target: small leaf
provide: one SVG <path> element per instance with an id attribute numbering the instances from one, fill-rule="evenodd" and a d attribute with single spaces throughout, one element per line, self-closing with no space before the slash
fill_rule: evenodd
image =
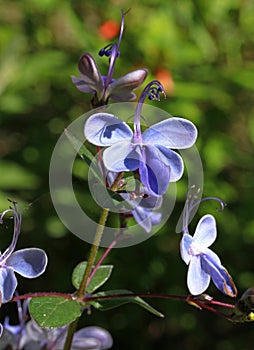
<path id="1" fill-rule="evenodd" d="M 116 295 L 114 298 L 98 300 L 92 305 L 102 311 L 104 311 L 109 310 L 128 303 L 133 303 L 137 304 L 145 309 L 151 313 L 159 317 L 164 317 L 164 315 L 155 309 L 141 298 L 137 296 L 132 296 L 133 292 L 126 290 L 112 290 L 110 291 L 102 292 L 94 294 L 93 297 L 108 296 L 112 296 Z M 126 294 L 131 294 L 127 297 Z M 125 296 L 121 296 L 122 293 Z"/>
<path id="2" fill-rule="evenodd" d="M 109 278 L 112 272 L 113 266 L 114 265 L 101 265 L 95 273 L 86 290 L 88 293 L 92 293 L 106 282 Z M 72 276 L 72 282 L 75 288 L 78 289 L 80 285 L 86 268 L 87 262 L 81 262 L 74 268 Z"/>
<path id="3" fill-rule="evenodd" d="M 81 309 L 80 305 L 77 301 L 64 298 L 65 297 L 58 297 L 53 296 L 49 297 L 43 297 L 33 298 L 30 302 L 29 306 L 29 310 L 32 316 L 38 324 L 42 327 L 60 327 L 68 324 L 72 322 L 80 316 L 81 316 Z"/>
<path id="4" fill-rule="evenodd" d="M 91 152 L 87 149 L 81 141 L 80 141 L 72 134 L 66 129 L 65 128 L 65 133 L 68 139 L 81 158 L 86 162 L 89 167 L 92 163 L 94 157 Z"/>

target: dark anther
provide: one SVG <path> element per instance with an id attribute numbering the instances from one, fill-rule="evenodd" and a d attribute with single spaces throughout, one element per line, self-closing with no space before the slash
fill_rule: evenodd
<path id="1" fill-rule="evenodd" d="M 100 50 L 98 54 L 102 57 L 103 56 L 110 57 L 112 54 L 113 49 L 112 51 L 112 49 L 114 45 L 115 44 L 112 44 L 110 43 Z M 117 56 L 118 58 L 120 55 L 120 51 L 118 51 Z"/>

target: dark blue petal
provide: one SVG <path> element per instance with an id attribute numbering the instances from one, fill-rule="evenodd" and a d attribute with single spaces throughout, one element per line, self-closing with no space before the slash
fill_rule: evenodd
<path id="1" fill-rule="evenodd" d="M 173 117 L 156 124 L 148 128 L 143 134 L 143 141 L 150 144 L 157 145 L 161 145 L 169 148 L 182 149 L 190 147 L 195 143 L 197 136 L 197 130 L 194 124 L 187 120 L 186 119 Z"/>
<path id="2" fill-rule="evenodd" d="M 121 141 L 131 140 L 133 136 L 133 133 L 130 127 L 112 114 L 104 113 L 96 113 L 89 118 L 85 124 L 84 131 L 85 136 L 88 141 L 95 145 L 100 146 L 109 146 Z"/>
<path id="3" fill-rule="evenodd" d="M 202 267 L 204 271 L 210 275 L 214 283 L 219 290 L 223 293 L 231 297 L 235 297 L 237 293 L 237 291 L 234 283 L 232 279 L 232 278 L 227 271 L 221 264 L 219 257 L 214 252 L 209 249 L 207 249 L 205 254 L 202 254 Z"/>
<path id="4" fill-rule="evenodd" d="M 14 271 L 27 278 L 34 278 L 42 274 L 45 270 L 47 263 L 47 257 L 46 253 L 42 250 L 37 248 L 29 248 L 25 249 L 19 250 L 13 253 L 6 261 L 6 265 L 12 267 Z"/>
<path id="5" fill-rule="evenodd" d="M 139 166 L 140 179 L 143 184 L 152 195 L 159 196 L 163 195 L 166 191 L 170 181 L 170 168 L 163 163 L 160 159 L 159 150 L 155 147 L 146 145 L 142 147 L 142 159 Z"/>
<path id="6" fill-rule="evenodd" d="M 0 266 L 0 288 L 2 303 L 5 303 L 11 300 L 17 286 L 17 282 L 13 269 L 6 266 L 2 266 L 1 268 Z"/>

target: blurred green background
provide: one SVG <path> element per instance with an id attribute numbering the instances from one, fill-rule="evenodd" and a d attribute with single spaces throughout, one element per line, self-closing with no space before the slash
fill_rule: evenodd
<path id="1" fill-rule="evenodd" d="M 117 63 L 114 77 L 120 76 L 138 67 L 147 67 L 151 78 L 160 78 L 167 87 L 168 99 L 156 105 L 174 115 L 186 117 L 195 123 L 199 130 L 198 147 L 203 163 L 205 180 L 204 195 L 221 197 L 228 205 L 223 213 L 217 213 L 215 203 L 203 203 L 192 225 L 193 230 L 201 215 L 209 212 L 216 217 L 220 233 L 214 248 L 234 278 L 240 294 L 254 284 L 254 195 L 254 146 L 254 45 L 254 0 L 178 0 L 144 0 L 137 2 L 125 0 L 104 1 L 100 0 L 26 0 L 18 1 L 0 0 L 0 211 L 8 206 L 7 197 L 20 201 L 24 214 L 22 234 L 17 247 L 37 246 L 46 250 L 49 257 L 48 271 L 36 280 L 19 280 L 19 292 L 44 290 L 53 291 L 72 291 L 70 275 L 73 267 L 87 256 L 90 246 L 69 233 L 57 217 L 51 202 L 48 183 L 48 169 L 53 148 L 64 127 L 88 110 L 90 97 L 78 91 L 70 79 L 70 75 L 77 75 L 77 61 L 82 53 L 89 52 L 95 57 L 101 70 L 107 74 L 107 59 L 97 57 L 97 51 L 109 42 L 102 26 L 110 20 L 120 24 L 120 10 L 132 9 L 126 17 L 124 39 L 121 45 L 121 57 Z M 157 300 L 151 303 L 166 315 L 164 319 L 158 319 L 134 305 L 102 313 L 95 311 L 89 316 L 83 316 L 80 325 L 97 324 L 109 330 L 115 339 L 113 349 L 159 350 L 176 349 L 253 350 L 253 324 L 234 325 L 206 311 L 201 311 L 181 302 Z M 144 243 L 128 248 L 113 250 L 106 263 L 115 264 L 112 278 L 105 287 L 112 288 L 124 288 L 138 292 L 186 294 L 186 267 L 179 257 L 179 235 L 175 235 L 175 228 L 184 199 L 187 182 L 185 177 L 179 186 L 177 205 L 167 225 L 156 235 Z M 0 245 L 2 252 L 10 240 L 11 224 L 7 219 L 1 229 Z M 217 299 L 231 302 L 211 285 L 207 291 Z M 76 179 L 87 197 L 87 183 L 77 174 Z M 5 305 L 1 310 L 2 314 L 13 311 L 14 305 Z"/>

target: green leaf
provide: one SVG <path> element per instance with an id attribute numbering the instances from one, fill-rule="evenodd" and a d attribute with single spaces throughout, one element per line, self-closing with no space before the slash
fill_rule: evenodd
<path id="1" fill-rule="evenodd" d="M 110 291 L 102 292 L 94 294 L 93 297 L 108 296 L 112 296 L 116 295 L 114 298 L 97 300 L 94 304 L 94 307 L 98 308 L 99 310 L 104 311 L 109 310 L 128 303 L 133 303 L 137 304 L 145 309 L 151 313 L 159 317 L 164 317 L 164 315 L 155 309 L 141 298 L 137 296 L 132 296 L 133 292 L 126 290 L 112 290 Z M 122 293 L 125 296 L 121 296 Z M 127 297 L 126 294 L 130 294 Z"/>
<path id="2" fill-rule="evenodd" d="M 29 306 L 29 310 L 32 316 L 38 324 L 42 327 L 59 327 L 63 326 L 72 322 L 81 315 L 81 309 L 80 305 L 77 301 L 69 299 L 62 297 L 50 296 L 52 297 L 41 297 L 33 298 L 30 302 Z"/>
<path id="3" fill-rule="evenodd" d="M 93 155 L 85 146 L 85 145 L 66 129 L 65 130 L 65 134 L 75 150 L 76 150 L 79 155 L 87 164 L 89 166 L 92 164 L 94 156 Z M 99 175 L 97 174 L 96 174 L 97 176 Z"/>
<path id="4" fill-rule="evenodd" d="M 113 266 L 114 265 L 101 265 L 95 273 L 87 288 L 87 293 L 92 293 L 106 282 L 109 278 L 112 272 Z M 75 288 L 78 289 L 81 283 L 87 264 L 87 262 L 81 262 L 74 268 L 72 276 L 72 282 Z"/>

